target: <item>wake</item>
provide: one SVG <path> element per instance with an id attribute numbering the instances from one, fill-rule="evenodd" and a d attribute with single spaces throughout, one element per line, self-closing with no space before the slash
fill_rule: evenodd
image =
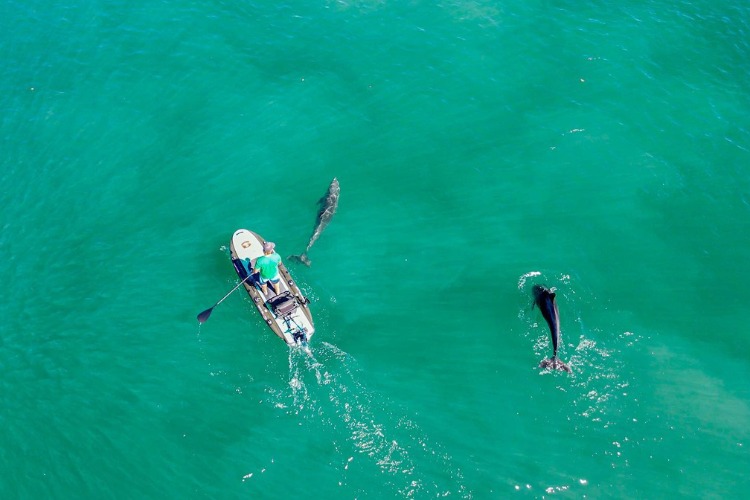
<path id="1" fill-rule="evenodd" d="M 376 467 L 386 479 L 387 486 L 393 489 L 392 493 L 405 497 L 429 495 L 439 496 L 454 495 L 464 498 L 472 498 L 471 493 L 465 485 L 462 473 L 452 462 L 452 458 L 437 444 L 432 442 L 421 428 L 392 403 L 363 384 L 354 358 L 334 345 L 324 342 L 315 346 L 310 356 L 297 349 L 289 349 L 289 390 L 274 392 L 275 406 L 303 418 L 322 422 L 324 429 L 332 434 L 335 441 L 345 441 L 338 449 L 341 475 L 340 484 L 346 484 L 348 476 L 362 473 L 365 469 Z"/>

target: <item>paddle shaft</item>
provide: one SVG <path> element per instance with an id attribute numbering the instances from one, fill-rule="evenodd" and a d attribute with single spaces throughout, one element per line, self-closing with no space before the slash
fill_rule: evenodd
<path id="1" fill-rule="evenodd" d="M 222 302 L 242 285 L 253 275 L 251 274 L 250 273 L 247 277 L 240 282 L 230 291 L 211 308 L 213 308 L 217 306 Z"/>
<path id="2" fill-rule="evenodd" d="M 246 278 L 241 281 L 231 290 L 223 297 L 216 303 L 210 308 L 204 311 L 198 315 L 198 321 L 202 323 L 207 320 L 210 315 L 211 311 L 221 303 L 242 285 L 250 278 L 252 277 L 252 271 Z"/>

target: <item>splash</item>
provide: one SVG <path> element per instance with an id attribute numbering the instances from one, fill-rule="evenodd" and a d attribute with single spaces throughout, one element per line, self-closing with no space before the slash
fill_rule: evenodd
<path id="1" fill-rule="evenodd" d="M 536 271 L 532 271 L 530 272 L 522 275 L 519 279 L 518 284 L 518 289 L 522 291 L 525 287 L 526 283 L 528 279 L 533 277 L 540 276 L 542 272 Z"/>
<path id="2" fill-rule="evenodd" d="M 528 300 L 530 288 L 535 280 L 544 280 L 547 285 L 556 287 L 559 302 L 562 330 L 560 350 L 573 371 L 573 376 L 563 376 L 558 373 L 539 373 L 546 376 L 552 376 L 551 383 L 555 388 L 568 394 L 571 405 L 569 418 L 577 428 L 599 427 L 617 438 L 604 444 L 597 454 L 611 461 L 611 467 L 628 466 L 628 451 L 632 446 L 627 435 L 630 430 L 619 426 L 618 422 L 633 420 L 623 416 L 624 400 L 631 398 L 631 377 L 623 360 L 627 351 L 632 349 L 642 340 L 641 336 L 628 330 L 618 334 L 604 328 L 590 327 L 585 320 L 588 311 L 602 307 L 593 292 L 585 288 L 573 276 L 562 274 L 551 278 L 535 272 L 523 275 L 519 280 L 519 289 L 524 301 Z M 533 313 L 527 304 L 519 308 L 518 318 L 525 324 L 524 334 L 532 346 L 536 358 L 542 358 L 550 349 L 550 341 L 546 326 L 538 313 Z M 545 487 L 544 492 L 550 495 L 571 493 L 566 489 L 576 484 Z M 586 486 L 589 482 L 582 478 L 579 485 Z"/>
<path id="3" fill-rule="evenodd" d="M 595 307 L 595 297 L 583 297 L 589 294 L 568 274 L 560 274 L 550 278 L 537 271 L 532 271 L 519 277 L 519 288 L 525 300 L 529 295 L 530 278 L 534 278 L 556 288 L 560 301 L 562 330 L 560 349 L 562 355 L 566 356 L 573 371 L 574 377 L 560 377 L 561 389 L 573 391 L 575 404 L 581 417 L 607 426 L 606 412 L 612 405 L 612 399 L 627 393 L 628 381 L 622 379 L 622 364 L 620 360 L 619 351 L 605 346 L 602 338 L 611 338 L 612 334 L 606 334 L 598 329 L 588 328 L 584 321 L 581 303 L 590 302 Z M 535 356 L 540 359 L 546 356 L 551 348 L 551 341 L 544 322 L 540 320 L 540 315 L 532 313 L 528 307 L 519 308 L 518 318 L 527 325 L 525 336 L 531 340 Z M 638 342 L 638 336 L 630 332 L 625 332 L 619 335 L 617 349 L 627 348 Z M 573 325 L 578 325 L 579 330 L 577 342 L 573 341 Z M 546 375 L 561 375 L 557 373 L 542 373 Z"/>

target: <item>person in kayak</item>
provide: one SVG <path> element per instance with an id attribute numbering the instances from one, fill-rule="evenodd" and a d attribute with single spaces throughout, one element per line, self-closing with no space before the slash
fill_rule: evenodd
<path id="1" fill-rule="evenodd" d="M 259 278 L 262 294 L 267 295 L 267 283 L 271 282 L 275 292 L 278 296 L 280 289 L 279 265 L 281 262 L 281 258 L 279 254 L 275 252 L 275 244 L 272 242 L 263 242 L 263 255 L 257 258 L 253 267 L 252 273 L 259 273 Z"/>

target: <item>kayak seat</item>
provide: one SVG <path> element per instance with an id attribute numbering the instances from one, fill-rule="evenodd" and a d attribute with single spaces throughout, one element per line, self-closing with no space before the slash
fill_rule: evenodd
<path id="1" fill-rule="evenodd" d="M 296 309 L 297 305 L 296 301 L 289 291 L 285 291 L 268 300 L 268 304 L 270 305 L 273 312 L 276 316 L 284 316 L 290 313 Z"/>

